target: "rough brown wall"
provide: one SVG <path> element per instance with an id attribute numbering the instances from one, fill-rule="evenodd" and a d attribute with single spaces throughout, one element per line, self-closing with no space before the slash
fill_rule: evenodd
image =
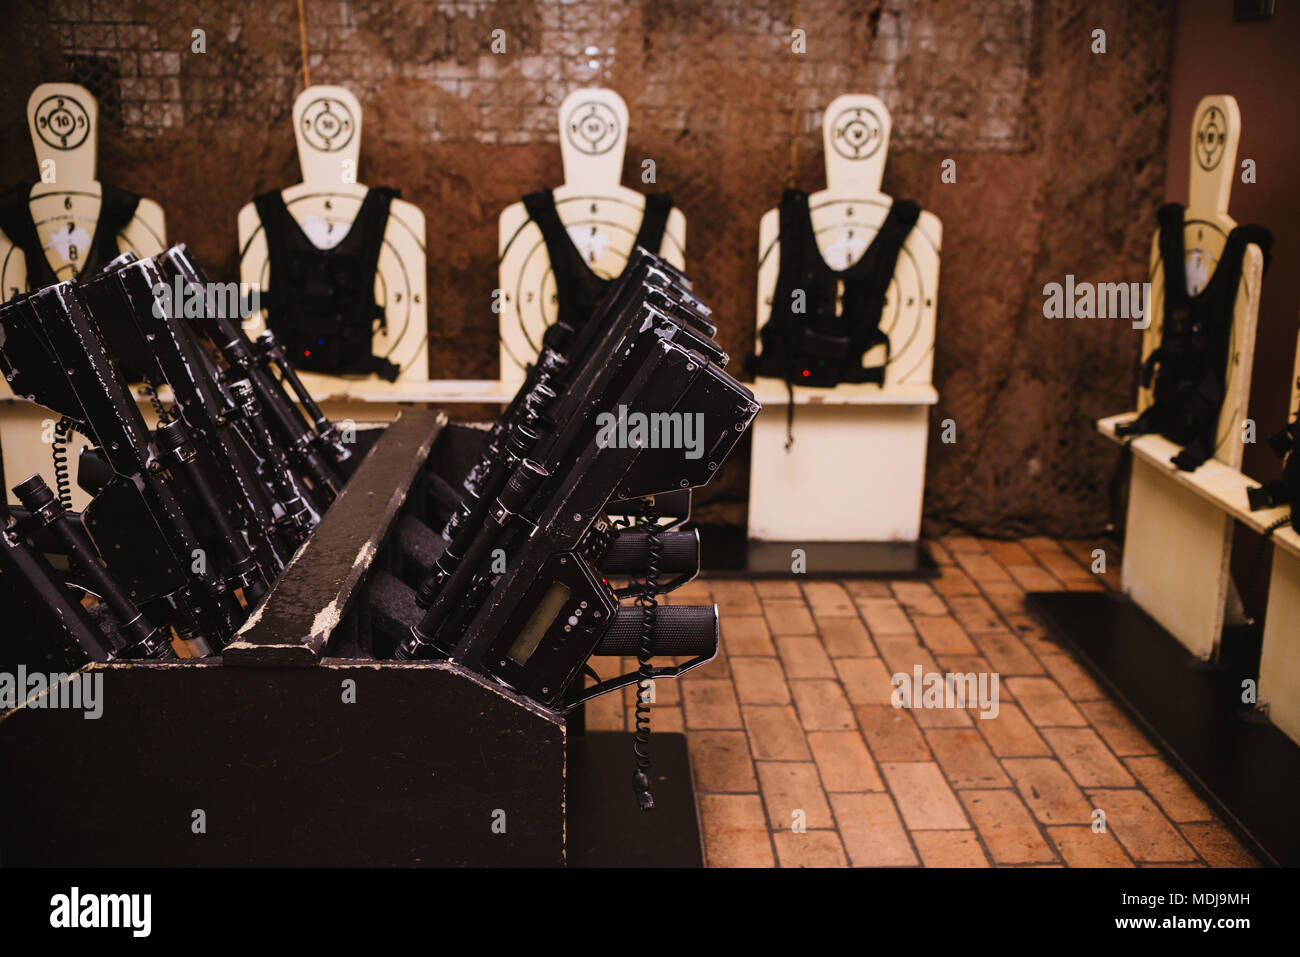
<path id="1" fill-rule="evenodd" d="M 688 269 L 722 318 L 721 343 L 737 358 L 752 348 L 757 223 L 788 180 L 793 106 L 797 111 L 797 184 L 813 190 L 821 185 L 820 110 L 842 91 L 876 92 L 891 109 L 895 124 L 884 189 L 919 201 L 945 222 L 935 377 L 942 399 L 934 414 L 925 508 L 930 521 L 1002 535 L 1030 529 L 1075 535 L 1102 525 L 1114 452 L 1092 434 L 1091 419 L 1129 406 L 1138 335 L 1118 320 L 1043 319 L 1041 287 L 1070 273 L 1095 281 L 1141 280 L 1155 207 L 1162 195 L 1171 5 L 1117 0 L 834 0 L 796 4 L 808 48 L 791 69 L 789 0 L 644 0 L 627 4 L 511 1 L 443 3 L 306 0 L 312 81 L 348 85 L 366 109 L 360 180 L 399 188 L 429 216 L 430 371 L 434 377 L 495 377 L 496 321 L 488 306 L 495 281 L 496 216 L 506 204 L 561 179 L 555 110 L 568 91 L 583 85 L 609 85 L 627 99 L 632 118 L 625 179 L 638 184 L 643 158 L 655 159 L 659 189 L 669 189 L 688 217 Z M 22 107 L 38 81 L 86 77 L 86 56 L 110 60 L 118 74 L 103 82 L 100 177 L 156 198 L 166 208 L 170 237 L 187 242 L 213 271 L 236 272 L 235 214 L 256 192 L 298 181 L 289 109 L 301 83 L 296 5 L 290 0 L 251 4 L 178 0 L 19 2 L 0 46 L 6 69 L 0 79 L 0 182 L 33 178 Z M 710 493 L 743 498 L 746 463 L 737 460 Z M 957 423 L 957 443 L 941 444 L 936 426 L 948 417 Z M 1089 33 L 1106 29 L 1109 53 L 1090 53 Z M 940 183 L 940 163 L 956 159 L 957 183 Z M 488 51 L 495 28 L 506 31 L 507 54 Z M 195 28 L 207 31 L 207 53 L 190 53 Z"/>

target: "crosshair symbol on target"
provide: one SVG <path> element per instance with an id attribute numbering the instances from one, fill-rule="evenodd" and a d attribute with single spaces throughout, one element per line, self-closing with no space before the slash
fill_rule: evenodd
<path id="1" fill-rule="evenodd" d="M 566 127 L 568 137 L 571 143 L 581 151 L 589 155 L 600 155 L 612 149 L 618 139 L 620 128 L 618 117 L 608 105 L 595 101 L 587 101 L 577 105 L 571 114 Z"/>
<path id="2" fill-rule="evenodd" d="M 855 107 L 843 110 L 835 118 L 832 124 L 832 144 L 836 152 L 848 159 L 859 160 L 868 158 L 878 151 L 883 141 L 881 121 L 872 110 L 864 107 Z"/>
<path id="3" fill-rule="evenodd" d="M 41 140 L 56 149 L 71 150 L 81 145 L 88 137 L 90 125 L 87 111 L 76 99 L 63 95 L 49 96 L 39 104 L 35 112 L 36 127 Z"/>
<path id="4" fill-rule="evenodd" d="M 341 100 L 330 98 L 320 98 L 307 105 L 301 120 L 304 139 L 315 148 L 324 152 L 340 151 L 350 143 L 355 130 L 355 124 L 351 111 Z"/>
<path id="5" fill-rule="evenodd" d="M 1218 107 L 1211 106 L 1202 115 L 1197 125 L 1195 149 L 1195 154 L 1199 165 L 1207 172 L 1216 168 L 1222 159 L 1226 144 L 1226 122 L 1223 114 Z"/>

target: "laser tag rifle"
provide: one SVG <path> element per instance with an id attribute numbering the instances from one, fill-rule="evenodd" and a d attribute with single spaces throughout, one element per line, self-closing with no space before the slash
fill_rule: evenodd
<path id="1" fill-rule="evenodd" d="M 190 519 L 183 501 L 194 502 L 201 493 L 185 484 L 186 474 L 163 449 L 168 440 L 155 442 L 119 369 L 114 365 L 101 333 L 77 286 L 67 281 L 10 301 L 0 308 L 0 365 L 15 393 L 61 414 L 69 428 L 95 440 L 96 453 L 84 461 L 78 480 L 93 497 L 79 523 L 105 565 L 107 579 L 85 584 L 86 590 L 109 602 L 109 596 L 93 590 L 114 582 L 142 613 L 140 624 L 121 623 L 124 627 L 146 629 L 148 621 L 173 628 L 197 655 L 226 645 L 246 613 L 219 569 L 219 561 L 209 568 L 206 556 L 220 554 L 221 543 L 213 549 L 215 529 L 200 531 Z M 30 497 L 23 503 L 34 514 L 46 509 L 51 521 L 56 521 L 41 484 L 18 486 Z M 188 434 L 178 421 L 170 431 L 171 448 L 188 455 Z M 134 639 L 159 655 L 168 653 L 166 642 L 153 642 L 145 634 Z M 85 556 L 75 562 L 83 574 L 98 577 L 90 567 L 99 565 Z"/>
<path id="2" fill-rule="evenodd" d="M 257 346 L 250 342 L 240 325 L 217 310 L 204 310 L 204 315 L 198 319 L 199 326 L 227 363 L 226 381 L 246 380 L 266 420 L 268 431 L 286 452 L 295 472 L 308 483 L 322 506 L 328 506 L 341 490 L 345 478 L 338 467 L 350 458 L 351 451 L 337 430 L 316 404 L 285 357 L 282 349 L 269 332 L 260 337 Z M 170 283 L 176 277 L 201 296 L 208 287 L 206 278 L 183 245 L 178 245 L 158 256 L 161 271 Z M 311 420 L 310 425 L 285 391 L 286 383 L 302 404 Z"/>
<path id="3" fill-rule="evenodd" d="M 478 668 L 548 705 L 556 703 L 604 637 L 605 628 L 585 623 L 585 641 L 572 633 L 574 612 L 548 620 L 547 581 L 564 579 L 565 558 L 589 573 L 582 579 L 591 590 L 596 574 L 581 551 L 592 523 L 603 514 L 611 497 L 648 497 L 671 489 L 704 485 L 751 422 L 758 409 L 749 391 L 693 352 L 669 341 L 656 347 L 657 355 L 620 398 L 619 406 L 646 416 L 663 409 L 702 415 L 709 428 L 701 459 L 688 459 L 678 450 L 613 447 L 592 436 L 570 469 L 550 481 L 533 532 L 517 544 L 509 541 L 504 545 L 507 571 L 487 596 L 450 657 L 471 668 Z M 673 622 L 676 630 L 659 638 L 693 639 L 708 643 L 696 648 L 697 659 L 684 667 L 699 665 L 717 653 L 716 607 L 684 612 L 686 619 Z M 570 707 L 588 698 L 653 675 L 643 671 L 607 681 L 574 698 Z M 681 674 L 681 669 L 660 671 L 664 675 Z"/>
<path id="4" fill-rule="evenodd" d="M 106 635 L 47 561 L 42 551 L 28 542 L 4 498 L 0 495 L 0 584 L 0 611 L 8 622 L 22 622 L 32 635 L 41 638 L 29 655 L 15 648 L 21 641 L 17 628 L 8 629 L 3 665 L 7 668 L 12 657 L 15 663 L 46 659 L 52 669 L 75 668 L 89 660 L 105 661 L 112 657 L 113 647 Z"/>
<path id="5" fill-rule="evenodd" d="M 453 545 L 468 541 L 463 554 L 441 564 L 438 586 L 424 591 L 429 606 L 398 651 L 399 657 L 417 657 L 436 651 L 473 670 L 480 671 L 551 707 L 556 705 L 616 620 L 617 598 L 583 552 L 583 540 L 612 497 L 640 497 L 705 483 L 759 411 L 751 393 L 694 350 L 671 340 L 681 327 L 650 306 L 637 310 L 643 320 L 627 349 L 616 352 L 614 361 L 600 364 L 598 378 L 615 401 L 586 404 L 586 411 L 568 420 L 540 450 L 540 460 L 522 459 L 493 498 L 485 524 L 468 527 Z M 617 408 L 646 416 L 667 411 L 702 414 L 709 428 L 699 460 L 686 459 L 681 450 L 651 450 L 599 441 L 597 413 Z M 687 665 L 655 672 L 668 677 L 707 661 L 716 653 L 716 608 L 702 608 L 689 619 L 690 637 L 703 653 Z M 633 673 L 603 684 L 568 705 L 640 679 Z M 504 553 L 507 571 L 499 575 L 491 572 L 493 551 Z"/>
<path id="6" fill-rule="evenodd" d="M 227 586 L 242 589 L 252 603 L 260 598 L 320 517 L 309 493 L 285 467 L 285 455 L 261 430 L 255 429 L 231 390 L 220 382 L 219 371 L 189 324 L 178 315 L 180 299 L 160 298 L 156 292 L 165 282 L 155 259 L 139 260 L 129 253 L 108 264 L 103 273 L 80 287 L 81 294 L 96 316 L 105 345 L 115 360 L 137 372 L 148 385 L 160 418 L 155 437 L 170 468 L 181 471 L 197 496 L 192 509 L 206 514 L 230 565 Z M 172 406 L 168 411 L 155 396 L 165 386 L 171 388 Z"/>
<path id="7" fill-rule="evenodd" d="M 727 358 L 712 341 L 695 333 L 674 317 L 634 298 L 607 323 L 600 340 L 589 349 L 581 367 L 568 379 L 560 396 L 543 395 L 524 404 L 527 412 L 514 426 L 494 460 L 485 458 L 474 486 L 467 489 L 461 506 L 448 523 L 443 535 L 450 539 L 433 572 L 420 587 L 416 600 L 425 608 L 454 571 L 470 542 L 488 517 L 493 503 L 524 457 L 534 456 L 549 472 L 559 468 L 574 455 L 583 429 L 594 431 L 594 416 L 600 408 L 617 409 L 614 399 L 638 366 L 660 341 L 679 341 L 706 354 L 700 361 L 718 360 L 724 364 Z M 685 564 L 668 568 L 691 577 L 699 571 L 698 548 Z M 683 553 L 681 542 L 671 555 L 674 559 Z M 693 536 L 684 545 L 698 542 Z"/>
<path id="8" fill-rule="evenodd" d="M 307 430 L 297 409 L 273 383 L 259 389 L 257 382 L 267 375 L 265 361 L 249 371 L 243 364 L 230 361 L 230 352 L 243 352 L 236 346 L 221 347 L 228 337 L 249 345 L 241 327 L 219 309 L 203 308 L 194 323 L 195 330 L 228 365 L 219 371 L 210 361 L 217 396 L 200 396 L 206 401 L 223 400 L 215 407 L 233 424 L 260 459 L 258 473 L 279 507 L 275 513 L 277 524 L 290 528 L 291 547 L 295 548 L 318 523 L 342 478 L 330 470 L 317 472 L 317 459 L 299 453 L 300 448 L 316 441 L 303 435 Z M 190 290 L 189 297 L 205 296 L 210 285 L 181 244 L 150 260 L 162 281 Z"/>
<path id="9" fill-rule="evenodd" d="M 450 543 L 446 559 L 455 561 L 460 552 L 457 536 L 466 525 L 475 528 L 482 523 L 489 504 L 520 460 L 538 447 L 555 422 L 570 421 L 582 407 L 598 402 L 597 391 L 611 387 L 621 349 L 626 348 L 634 332 L 648 321 L 640 306 L 651 303 L 661 307 L 655 313 L 662 322 L 660 336 L 687 342 L 721 368 L 729 359 L 708 336 L 714 327 L 694 321 L 696 314 L 661 288 L 628 280 L 617 285 L 600 311 L 601 319 L 587 324 L 573 348 L 573 360 L 546 347 L 531 374 L 531 385 L 526 382 L 494 431 L 498 438 L 489 435 L 481 461 L 471 470 L 464 483 L 465 496 L 460 508 L 454 512 L 443 533 Z M 680 573 L 663 591 L 692 579 L 699 569 L 698 535 L 665 531 L 664 569 Z M 678 489 L 663 498 L 668 514 L 677 516 L 677 525 L 689 517 L 690 489 Z M 626 566 L 619 562 L 633 551 L 646 549 L 645 532 L 624 532 L 630 538 L 641 537 L 640 545 L 628 542 L 611 557 L 610 574 L 622 574 Z M 656 258 L 638 248 L 634 265 L 645 277 L 654 272 L 670 280 L 669 274 L 658 272 Z M 641 509 L 624 501 L 610 509 L 621 514 Z M 428 587 L 421 589 L 422 600 L 427 600 Z M 642 348 L 654 339 L 642 339 Z"/>
<path id="10" fill-rule="evenodd" d="M 520 422 L 535 418 L 557 395 L 567 391 L 570 382 L 599 344 L 601 334 L 609 332 L 609 323 L 628 307 L 630 300 L 644 301 L 649 295 L 659 295 L 652 303 L 689 324 L 709 340 L 716 334 L 716 328 L 708 320 L 710 310 L 690 293 L 690 283 L 685 276 L 665 261 L 638 246 L 630 254 L 627 266 L 592 317 L 580 330 L 558 322 L 547 328 L 537 361 L 529 366 L 525 379 L 508 408 L 488 432 L 482 461 L 465 477 L 465 489 L 472 494 L 482 473 L 500 452 L 500 444 Z"/>
<path id="11" fill-rule="evenodd" d="M 71 565 L 89 584 L 84 590 L 101 600 L 99 622 L 115 640 L 102 640 L 102 635 L 87 630 L 81 622 L 74 620 L 55 631 L 68 630 L 88 657 L 94 660 L 106 660 L 110 657 L 136 658 L 171 658 L 175 655 L 165 634 L 153 626 L 139 608 L 100 563 L 98 553 L 81 523 L 62 504 L 39 475 L 32 475 L 13 490 L 28 512 L 27 520 L 14 523 L 15 535 L 31 534 L 34 540 L 44 530 L 61 546 L 50 551 L 66 555 Z M 55 583 L 58 587 L 52 590 L 49 585 L 35 584 L 35 594 L 52 602 L 48 607 L 62 616 L 67 613 L 64 607 L 71 596 L 63 583 Z M 25 579 L 33 584 L 30 574 Z M 113 617 L 103 613 L 106 608 Z"/>

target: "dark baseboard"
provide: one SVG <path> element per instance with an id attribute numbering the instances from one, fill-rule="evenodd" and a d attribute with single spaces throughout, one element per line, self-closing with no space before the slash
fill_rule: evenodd
<path id="1" fill-rule="evenodd" d="M 809 541 L 775 542 L 748 539 L 743 527 L 704 524 L 698 526 L 701 539 L 701 555 L 705 573 L 708 577 L 785 578 L 800 576 L 812 579 L 843 578 L 893 579 L 937 578 L 940 570 L 926 547 L 919 542 L 847 542 Z M 803 572 L 793 571 L 796 549 L 802 550 Z"/>
<path id="2" fill-rule="evenodd" d="M 567 864 L 572 867 L 702 867 L 704 862 L 686 736 L 680 733 L 652 733 L 649 746 L 652 765 L 650 775 L 656 807 L 647 813 L 639 809 L 631 781 L 635 765 L 632 732 L 596 731 L 570 735 L 567 775 L 567 819 L 566 836 Z"/>

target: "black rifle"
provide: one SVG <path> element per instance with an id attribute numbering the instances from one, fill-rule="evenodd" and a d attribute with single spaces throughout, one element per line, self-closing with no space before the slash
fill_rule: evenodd
<path id="1" fill-rule="evenodd" d="M 230 586 L 200 559 L 213 551 L 190 520 L 177 489 L 180 484 L 142 418 L 127 383 L 106 348 L 101 333 L 74 283 L 62 283 L 13 300 L 0 308 L 0 362 L 14 392 L 63 415 L 75 430 L 95 440 L 99 467 L 88 470 L 94 496 L 80 520 L 107 567 L 110 578 L 132 596 L 149 621 L 173 627 L 198 655 L 226 645 L 245 614 Z"/>
<path id="2" fill-rule="evenodd" d="M 114 630 L 122 638 L 117 655 L 126 658 L 174 658 L 175 654 L 165 634 L 153 626 L 135 603 L 101 564 L 98 553 L 82 525 L 68 512 L 39 475 L 32 475 L 13 490 L 29 513 L 25 526 L 50 530 L 62 546 L 59 550 L 89 583 L 88 591 L 100 599 L 115 617 Z"/>
<path id="3" fill-rule="evenodd" d="M 420 605 L 427 608 L 461 562 L 467 548 L 488 517 L 498 495 L 523 458 L 532 455 L 550 472 L 573 460 L 585 435 L 595 431 L 594 418 L 600 410 L 617 411 L 617 399 L 633 374 L 661 341 L 678 341 L 707 354 L 698 360 L 701 367 L 714 358 L 727 359 L 714 345 L 662 311 L 633 298 L 604 324 L 598 342 L 587 349 L 581 368 L 568 377 L 562 396 L 524 403 L 525 409 L 533 408 L 517 421 L 495 459 L 484 459 L 474 491 L 468 490 L 460 509 L 452 516 L 443 535 L 450 539 L 433 572 L 420 587 L 418 597 Z M 548 402 L 545 415 L 536 407 Z M 630 498 L 620 490 L 614 497 Z"/>
<path id="4" fill-rule="evenodd" d="M 602 355 L 614 326 L 629 307 L 647 301 L 691 327 L 705 339 L 711 339 L 717 330 L 708 320 L 709 310 L 689 293 L 689 283 L 681 273 L 641 247 L 636 247 L 629 259 L 629 264 L 591 319 L 579 330 L 560 323 L 548 327 L 537 362 L 529 366 L 525 380 L 505 412 L 489 431 L 480 463 L 471 469 L 464 482 L 466 492 L 472 495 L 478 492 L 478 483 L 501 452 L 500 444 L 520 422 L 531 424 L 544 417 L 558 395 L 569 391 L 571 384 L 594 355 Z M 714 361 L 725 367 L 727 357 L 719 349 Z M 556 409 L 555 417 L 560 419 L 566 413 Z"/>
<path id="5" fill-rule="evenodd" d="M 455 544 L 465 543 L 463 553 L 453 556 L 423 616 L 399 651 L 400 657 L 416 657 L 436 650 L 473 670 L 481 671 L 549 706 L 558 703 L 617 616 L 616 596 L 583 554 L 583 541 L 612 496 L 638 497 L 705 484 L 759 410 L 750 393 L 698 353 L 670 339 L 679 327 L 649 306 L 638 310 L 642 320 L 626 349 L 617 350 L 617 360 L 599 364 L 597 391 L 605 399 L 567 422 L 545 443 L 543 459 L 520 461 L 492 501 L 486 522 L 477 529 L 467 525 Z M 702 414 L 710 426 L 699 460 L 686 458 L 680 449 L 643 449 L 599 440 L 597 414 L 619 408 L 643 416 L 667 412 Z M 716 651 L 716 610 L 697 609 L 696 634 Z M 508 571 L 493 573 L 493 552 L 499 551 Z"/>
<path id="6" fill-rule="evenodd" d="M 155 439 L 169 467 L 182 473 L 195 498 L 194 508 L 203 512 L 216 530 L 218 546 L 226 553 L 228 587 L 241 588 L 253 603 L 259 599 L 319 518 L 291 479 L 273 484 L 271 471 L 280 478 L 270 451 L 258 448 L 257 436 L 245 427 L 231 389 L 221 384 L 218 369 L 189 322 L 181 318 L 178 299 L 167 305 L 157 290 L 166 283 L 154 260 L 140 261 L 129 253 L 109 264 L 104 273 L 79 287 L 81 294 L 96 316 L 112 357 L 144 378 L 154 397 L 162 387 L 170 387 L 173 403 L 170 411 L 155 399 L 160 420 Z M 285 494 L 276 495 L 276 484 L 289 486 Z"/>
<path id="7" fill-rule="evenodd" d="M 89 660 L 106 661 L 113 656 L 113 647 L 109 638 L 72 593 L 38 548 L 31 545 L 20 531 L 7 503 L 0 496 L 0 609 L 8 622 L 21 622 L 39 642 L 34 641 L 31 648 L 24 648 L 17 627 L 7 627 L 2 655 L 5 666 L 43 661 L 55 669 L 78 667 Z"/>
<path id="8" fill-rule="evenodd" d="M 343 487 L 344 477 L 338 466 L 350 457 L 350 450 L 304 388 L 272 337 L 264 337 L 261 349 L 250 341 L 240 325 L 217 310 L 206 310 L 198 322 L 207 337 L 220 352 L 228 367 L 226 374 L 229 380 L 247 380 L 263 414 L 268 432 L 286 452 L 295 472 L 310 485 L 312 494 L 326 507 Z M 202 296 L 208 287 L 207 280 L 184 246 L 175 246 L 159 256 L 160 269 L 169 282 L 176 276 Z M 314 429 L 284 390 L 285 381 L 303 402 L 314 421 Z M 276 379 L 273 369 L 279 372 L 281 379 Z"/>
<path id="9" fill-rule="evenodd" d="M 483 457 L 465 478 L 462 506 L 453 513 L 443 533 L 450 543 L 436 570 L 420 589 L 420 604 L 427 604 L 463 553 L 467 537 L 482 524 L 494 499 L 521 458 L 533 453 L 541 462 L 556 451 L 555 423 L 572 423 L 602 401 L 602 393 L 619 389 L 618 368 L 629 365 L 623 353 L 652 320 L 656 325 L 656 336 L 641 336 L 638 347 L 643 350 L 660 337 L 685 343 L 721 368 L 729 359 L 709 337 L 714 328 L 699 318 L 697 313 L 661 284 L 673 281 L 671 276 L 658 270 L 659 260 L 639 248 L 633 266 L 605 300 L 599 313 L 569 342 L 570 358 L 547 345 L 527 380 L 486 442 Z M 677 585 L 699 572 L 698 552 L 687 556 L 679 549 L 672 550 L 664 570 L 678 573 Z M 680 523 L 689 516 L 690 488 L 681 488 L 672 493 L 668 510 Z M 640 510 L 619 507 L 614 511 Z"/>

